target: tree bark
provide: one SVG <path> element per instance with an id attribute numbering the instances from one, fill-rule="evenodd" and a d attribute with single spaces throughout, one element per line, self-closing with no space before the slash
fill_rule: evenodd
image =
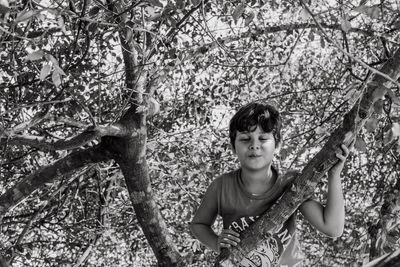
<path id="1" fill-rule="evenodd" d="M 400 249 L 388 254 L 387 254 L 363 266 L 364 267 L 400 267 Z"/>
<path id="2" fill-rule="evenodd" d="M 370 254 L 370 260 L 371 260 L 384 254 L 387 253 L 393 252 L 398 245 L 396 244 L 400 237 L 398 232 L 399 226 L 399 220 L 396 215 L 393 215 L 396 209 L 398 209 L 398 204 L 400 200 L 400 179 L 398 179 L 395 185 L 388 191 L 384 193 L 384 202 L 382 205 L 380 212 L 380 219 L 375 225 L 371 225 L 368 230 L 371 237 Z"/>
<path id="3" fill-rule="evenodd" d="M 147 138 L 146 117 L 148 110 L 148 100 L 151 95 L 151 89 L 147 82 L 147 74 L 142 67 L 138 67 L 138 55 L 133 40 L 136 34 L 126 25 L 119 32 L 119 36 L 122 49 L 122 53 L 125 67 L 125 86 L 132 92 L 129 96 L 131 104 L 129 109 L 120 120 L 119 123 L 132 134 L 122 138 L 104 139 L 109 141 L 108 148 L 115 152 L 114 157 L 121 169 L 125 179 L 127 187 L 135 212 L 137 218 L 145 236 L 157 259 L 159 266 L 184 266 L 183 260 L 172 240 L 164 220 L 155 202 L 148 173 L 148 168 L 146 158 L 146 142 Z M 118 10 L 120 8 L 113 4 L 109 4 L 109 8 Z M 123 24 L 124 16 L 119 22 Z"/>
<path id="4" fill-rule="evenodd" d="M 145 159 L 145 155 L 146 135 L 144 130 L 139 138 L 128 140 L 120 140 L 126 149 L 117 161 L 123 173 L 136 216 L 143 231 L 158 261 L 158 266 L 179 266 L 181 264 L 181 257 L 175 246 L 164 221 L 154 200 L 154 197 L 149 178 L 147 163 Z"/>
<path id="5" fill-rule="evenodd" d="M 46 166 L 25 178 L 10 189 L 0 196 L 0 218 L 11 208 L 34 191 L 42 186 L 46 183 L 53 181 L 57 177 L 68 174 L 91 163 L 94 163 L 110 159 L 100 145 L 87 149 L 74 152 L 59 160 L 50 165 Z"/>
<path id="6" fill-rule="evenodd" d="M 292 185 L 283 195 L 279 201 L 246 230 L 242 233 L 240 245 L 230 250 L 223 250 L 216 262 L 215 266 L 235 266 L 241 262 L 241 260 L 263 240 L 273 233 L 292 215 L 303 202 L 311 196 L 318 182 L 323 176 L 337 161 L 335 154 L 339 152 L 341 144 L 349 145 L 358 132 L 363 126 L 373 112 L 373 105 L 386 94 L 387 90 L 385 86 L 386 80 L 382 77 L 378 75 L 374 75 L 372 81 L 367 84 L 361 99 L 344 117 L 343 125 L 334 131 L 324 146 L 309 163 L 305 166 Z M 380 71 L 397 80 L 400 75 L 400 48 L 384 65 Z"/>
<path id="7" fill-rule="evenodd" d="M 10 266 L 4 258 L 0 256 L 0 267 L 10 267 Z"/>

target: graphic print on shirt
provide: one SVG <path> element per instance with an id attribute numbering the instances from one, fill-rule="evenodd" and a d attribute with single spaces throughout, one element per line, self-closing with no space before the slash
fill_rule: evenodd
<path id="1" fill-rule="evenodd" d="M 289 230 L 283 226 L 269 238 L 264 241 L 257 248 L 252 251 L 244 258 L 240 264 L 240 267 L 264 267 L 281 266 L 285 265 L 280 265 L 280 256 L 283 252 L 289 245 L 291 243 L 295 242 L 295 240 L 289 232 Z M 259 216 L 247 216 L 239 218 L 238 220 L 232 222 L 228 228 L 240 233 L 249 227 Z M 301 266 L 301 259 L 297 259 L 296 255 L 291 255 L 295 257 L 291 260 L 292 264 L 288 265 L 284 266 Z"/>

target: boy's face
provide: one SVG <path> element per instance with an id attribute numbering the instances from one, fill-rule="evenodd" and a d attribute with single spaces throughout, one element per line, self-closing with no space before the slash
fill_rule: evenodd
<path id="1" fill-rule="evenodd" d="M 242 167 L 252 171 L 263 170 L 267 170 L 270 166 L 275 152 L 280 148 L 276 147 L 275 139 L 272 133 L 267 133 L 262 130 L 258 125 L 255 130 L 251 132 L 241 132 L 237 131 L 235 142 L 235 147 L 234 152 L 237 156 Z"/>

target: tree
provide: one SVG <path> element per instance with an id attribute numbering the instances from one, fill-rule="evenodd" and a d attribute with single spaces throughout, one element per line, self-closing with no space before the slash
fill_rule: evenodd
<path id="1" fill-rule="evenodd" d="M 349 4 L 335 3 L 317 3 L 310 7 L 288 1 L 254 1 L 247 3 L 236 1 L 150 1 L 130 3 L 93 1 L 7 2 L 0 1 L 2 58 L 0 94 L 2 160 L 0 209 L 2 214 L 2 251 L 7 261 L 34 266 L 72 264 L 81 265 L 152 264 L 155 260 L 148 254 L 145 236 L 160 265 L 175 265 L 184 258 L 193 264 L 213 261 L 210 251 L 204 254 L 188 231 L 187 224 L 207 184 L 216 174 L 235 167 L 223 127 L 230 112 L 245 102 L 256 99 L 275 101 L 285 118 L 285 140 L 280 162 L 282 171 L 293 168 L 301 169 L 314 155 L 362 94 L 363 83 L 371 85 L 370 76 L 395 54 L 398 44 L 398 20 L 395 2 Z M 323 265 L 354 263 L 354 255 L 360 255 L 358 262 L 363 263 L 397 248 L 397 211 L 398 149 L 399 91 L 394 82 L 385 84 L 386 97 L 374 103 L 374 113 L 360 132 L 357 144 L 357 155 L 344 172 L 347 201 L 348 224 L 344 236 L 334 241 L 323 238 L 323 249 L 318 249 L 312 230 L 305 224 L 300 225 L 308 263 L 319 262 Z M 321 182 L 315 189 L 317 198 L 326 190 Z M 150 118 L 157 110 L 158 102 L 161 112 Z M 144 236 L 138 230 L 140 223 Z"/>

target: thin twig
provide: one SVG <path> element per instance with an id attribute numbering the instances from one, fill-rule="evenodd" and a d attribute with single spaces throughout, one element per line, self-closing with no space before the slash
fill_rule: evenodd
<path id="1" fill-rule="evenodd" d="M 60 100 L 48 101 L 32 103 L 33 104 L 22 105 L 18 106 L 18 107 L 7 110 L 3 113 L 0 114 L 0 116 L 2 116 L 9 113 L 25 108 L 27 108 L 39 106 L 55 104 L 63 103 L 68 102 L 72 100 L 72 98 L 65 98 L 67 99 Z"/>
<path id="2" fill-rule="evenodd" d="M 384 78 L 393 83 L 399 88 L 400 88 L 400 84 L 395 80 L 388 75 L 376 69 L 371 67 L 367 64 L 361 60 L 349 53 L 347 51 L 340 47 L 338 43 L 328 36 L 321 25 L 315 17 L 315 16 L 311 11 L 309 7 L 305 4 L 303 0 L 300 0 L 301 3 L 312 18 L 325 38 L 344 54 L 352 59 L 358 63 L 372 72 Z"/>

